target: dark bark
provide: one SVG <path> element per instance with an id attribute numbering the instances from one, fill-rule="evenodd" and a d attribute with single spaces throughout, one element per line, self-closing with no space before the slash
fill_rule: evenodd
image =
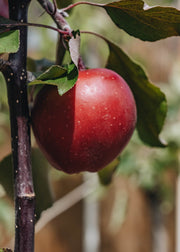
<path id="1" fill-rule="evenodd" d="M 19 27 L 20 33 L 20 46 L 18 52 L 10 55 L 9 58 L 9 64 L 3 72 L 7 83 L 8 98 L 10 113 L 12 147 L 12 151 L 14 172 L 14 184 L 15 206 L 15 252 L 34 252 L 34 235 L 35 213 L 35 197 L 32 177 L 30 151 L 31 147 L 30 142 L 30 135 L 29 114 L 27 94 L 27 75 L 26 71 L 27 49 L 27 27 Z M 27 12 L 30 0 L 9 0 L 9 10 L 10 18 L 22 22 L 27 22 Z"/>

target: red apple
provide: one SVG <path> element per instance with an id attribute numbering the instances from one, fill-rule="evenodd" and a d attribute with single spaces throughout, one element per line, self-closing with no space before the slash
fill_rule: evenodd
<path id="1" fill-rule="evenodd" d="M 103 168 L 115 158 L 123 149 L 130 139 L 135 127 L 136 121 L 136 105 L 131 91 L 125 80 L 112 70 L 98 68 L 98 69 L 83 70 L 79 72 L 79 76 L 75 86 L 62 96 L 58 95 L 57 87 L 53 86 L 44 86 L 40 91 L 36 97 L 32 113 L 32 125 L 35 137 L 40 148 L 45 155 L 47 159 L 54 167 L 67 173 L 77 173 L 83 171 L 95 172 Z"/>

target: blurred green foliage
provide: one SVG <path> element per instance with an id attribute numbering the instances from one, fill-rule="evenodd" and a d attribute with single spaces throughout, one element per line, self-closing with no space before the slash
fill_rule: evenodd
<path id="1" fill-rule="evenodd" d="M 13 206 L 5 197 L 1 197 L 0 200 L 0 222 L 3 227 L 4 225 L 4 232 L 1 232 L 0 240 L 0 244 L 2 243 L 5 237 L 5 236 L 9 236 L 13 235 L 14 231 L 14 225 L 12 225 L 14 222 L 14 213 Z"/>
<path id="2" fill-rule="evenodd" d="M 2 111 L 3 107 L 7 107 L 8 104 L 7 99 L 7 93 L 5 80 L 2 73 L 0 71 L 0 83 L 1 87 L 0 98 L 0 107 Z"/>
<path id="3" fill-rule="evenodd" d="M 178 175 L 179 169 L 180 143 L 180 134 L 179 130 L 180 126 L 180 113 L 179 109 L 180 105 L 180 96 L 179 81 L 180 75 L 179 71 L 174 70 L 170 79 L 170 83 L 166 83 L 161 84 L 161 89 L 165 92 L 167 99 L 169 108 L 168 113 L 167 119 L 161 136 L 169 145 L 164 149 L 156 148 L 151 148 L 143 146 L 141 142 L 137 136 L 137 132 L 134 133 L 133 137 L 127 147 L 119 158 L 120 162 L 117 168 L 117 175 L 121 175 L 128 176 L 146 191 L 155 192 L 161 200 L 173 201 L 175 196 L 171 193 L 173 193 L 172 189 L 164 178 L 164 176 L 168 170 L 172 170 L 174 174 Z"/>
<path id="4" fill-rule="evenodd" d="M 34 187 L 35 192 L 36 196 L 36 220 L 40 219 L 41 212 L 48 208 L 52 206 L 53 199 L 52 198 L 51 187 L 49 181 L 49 166 L 46 160 L 40 151 L 36 148 L 32 148 L 31 155 L 32 164 L 32 168 Z M 9 198 L 13 201 L 14 196 L 13 177 L 12 160 L 12 156 L 11 154 L 2 159 L 0 165 L 0 182 L 6 191 L 7 194 Z"/>

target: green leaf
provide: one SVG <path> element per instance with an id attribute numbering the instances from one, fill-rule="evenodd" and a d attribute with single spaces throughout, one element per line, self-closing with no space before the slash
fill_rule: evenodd
<path id="1" fill-rule="evenodd" d="M 56 85 L 56 83 L 57 79 L 63 75 L 65 72 L 66 74 L 66 69 L 57 65 L 53 65 L 44 72 L 37 77 L 37 81 L 48 82 L 48 84 L 52 85 Z"/>
<path id="2" fill-rule="evenodd" d="M 37 79 L 29 83 L 29 85 L 46 84 L 51 85 L 55 85 L 58 87 L 58 91 L 60 95 L 62 95 L 72 88 L 76 82 L 78 77 L 78 70 L 74 63 L 64 66 L 66 67 L 57 66 L 59 65 L 54 65 L 52 66 L 43 73 L 40 75 L 39 75 Z"/>
<path id="3" fill-rule="evenodd" d="M 19 31 L 17 30 L 13 31 L 10 31 L 1 33 L 0 36 L 0 53 L 14 53 L 18 51 L 19 47 Z"/>
<path id="4" fill-rule="evenodd" d="M 57 65 L 54 65 L 52 66 L 43 73 L 42 74 L 38 76 L 37 80 L 41 80 L 44 81 L 49 80 L 47 81 L 52 81 L 52 85 L 53 84 L 53 80 L 55 80 L 60 77 L 65 73 L 66 73 L 66 69 Z"/>
<path id="5" fill-rule="evenodd" d="M 0 91 L 1 89 L 0 94 L 0 105 L 4 105 L 8 107 L 8 103 L 7 92 L 6 83 L 3 75 L 0 71 Z"/>
<path id="6" fill-rule="evenodd" d="M 130 87 L 134 95 L 136 101 L 137 109 L 137 129 L 140 137 L 143 142 L 151 146 L 161 147 L 165 146 L 161 139 L 160 141 L 159 135 L 162 129 L 166 115 L 167 111 L 167 107 L 166 98 L 159 88 L 150 83 L 143 69 L 137 64 L 130 59 L 118 46 L 107 40 L 106 41 L 109 46 L 110 52 L 109 59 L 108 57 L 107 67 L 115 71 L 123 77 Z"/>
<path id="7" fill-rule="evenodd" d="M 32 151 L 32 166 L 33 178 L 34 188 L 36 196 L 36 220 L 38 220 L 42 211 L 52 206 L 52 198 L 51 189 L 49 184 L 48 173 L 48 164 L 41 152 L 37 149 L 33 148 Z M 1 161 L 0 166 L 0 182 L 4 188 L 9 197 L 12 199 L 14 198 L 13 185 L 13 179 L 12 158 L 12 154 L 10 154 Z"/>
<path id="8" fill-rule="evenodd" d="M 123 1 L 114 2 L 104 5 L 103 7 L 116 25 L 131 35 L 145 41 L 154 41 L 158 40 L 172 36 L 180 36 L 180 11 L 174 8 L 170 7 L 160 7 L 158 6 L 150 8 L 141 0 L 121 0 Z"/>
<path id="9" fill-rule="evenodd" d="M 76 66 L 74 65 L 76 64 L 69 64 L 71 65 L 67 65 L 67 74 L 63 77 L 58 85 L 58 91 L 60 95 L 62 95 L 67 92 L 67 91 L 73 87 L 77 80 L 78 76 L 78 70 Z"/>
<path id="10" fill-rule="evenodd" d="M 111 182 L 114 174 L 116 170 L 117 165 L 119 164 L 119 159 L 117 158 L 115 159 L 108 165 L 104 168 L 98 172 L 98 176 L 101 184 L 105 186 L 109 185 Z"/>
<path id="11" fill-rule="evenodd" d="M 8 25 L 5 24 L 10 24 L 10 25 L 15 23 L 15 21 L 13 20 L 8 19 L 1 16 L 0 17 L 0 53 L 14 53 L 18 51 L 19 47 L 19 31 L 17 30 L 10 31 Z"/>

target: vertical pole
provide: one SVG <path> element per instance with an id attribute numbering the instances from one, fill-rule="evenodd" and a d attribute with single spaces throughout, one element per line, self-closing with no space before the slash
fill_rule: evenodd
<path id="1" fill-rule="evenodd" d="M 15 252 L 34 252 L 34 219 L 35 199 L 32 176 L 30 153 L 30 137 L 29 114 L 27 94 L 27 75 L 26 71 L 27 49 L 27 27 L 19 27 L 20 35 L 20 43 L 18 52 L 9 55 L 10 68 L 9 66 L 4 73 L 7 85 L 8 99 L 10 112 L 11 134 L 12 150 L 14 174 L 15 216 Z M 21 22 L 27 22 L 27 13 L 30 0 L 9 0 L 9 15 L 11 19 Z"/>
<path id="2" fill-rule="evenodd" d="M 90 195 L 83 199 L 84 204 L 83 205 L 83 235 L 84 233 L 83 242 L 83 251 L 86 252 L 97 252 L 99 251 L 100 243 L 100 239 L 99 220 L 99 204 L 97 200 L 98 199 L 92 198 L 92 195 Z M 97 188 L 99 180 L 98 182 L 98 179 L 97 174 L 92 174 L 86 173 L 85 172 L 84 177 L 85 182 L 89 177 L 93 177 L 94 181 L 94 183 L 93 187 L 96 188 Z"/>

